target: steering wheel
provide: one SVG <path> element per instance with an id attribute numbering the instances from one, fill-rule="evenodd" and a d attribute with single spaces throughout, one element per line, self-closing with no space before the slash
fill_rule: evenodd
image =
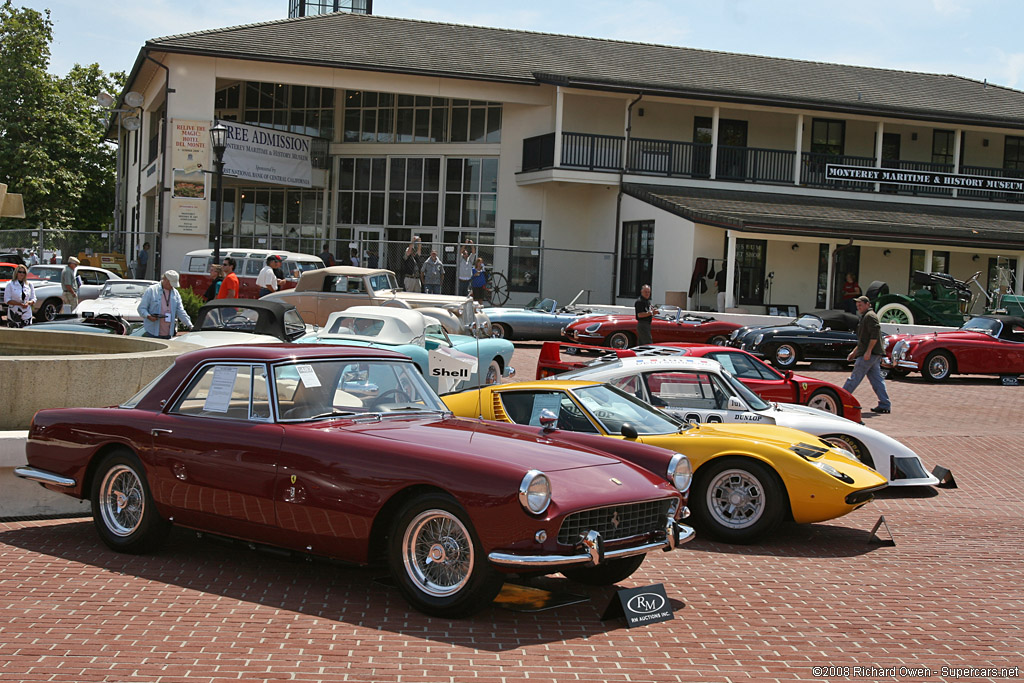
<path id="1" fill-rule="evenodd" d="M 394 388 L 383 392 L 377 396 L 371 407 L 375 408 L 378 406 L 389 403 L 411 402 L 412 398 L 404 391 L 398 388 Z M 384 400 L 389 397 L 393 397 L 394 400 Z"/>
<path id="2" fill-rule="evenodd" d="M 234 323 L 251 324 L 252 322 L 249 318 L 245 316 L 240 314 L 236 314 L 230 318 L 225 321 L 225 325 L 230 325 Z"/>

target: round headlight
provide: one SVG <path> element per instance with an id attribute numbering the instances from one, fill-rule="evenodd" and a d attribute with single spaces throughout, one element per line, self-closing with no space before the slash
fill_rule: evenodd
<path id="1" fill-rule="evenodd" d="M 595 332 L 601 327 L 601 323 L 593 323 L 585 328 L 585 331 L 591 333 Z"/>
<path id="2" fill-rule="evenodd" d="M 738 328 L 731 333 L 729 338 L 734 340 L 738 337 L 742 328 Z"/>
<path id="3" fill-rule="evenodd" d="M 764 335 L 762 334 L 758 334 L 755 338 L 753 342 L 754 346 L 760 345 L 760 344 L 763 340 Z"/>
<path id="4" fill-rule="evenodd" d="M 670 482 L 681 492 L 686 492 L 689 488 L 692 482 L 692 467 L 688 457 L 682 454 L 676 454 L 672 458 L 669 464 L 667 475 Z"/>
<path id="5" fill-rule="evenodd" d="M 529 512 L 535 514 L 541 514 L 546 510 L 551 500 L 551 483 L 545 474 L 537 470 L 530 470 L 522 480 L 519 491 L 519 499 L 523 507 Z"/>

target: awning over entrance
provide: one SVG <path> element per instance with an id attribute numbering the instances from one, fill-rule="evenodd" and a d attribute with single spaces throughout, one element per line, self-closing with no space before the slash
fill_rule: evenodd
<path id="1" fill-rule="evenodd" d="M 694 222 L 746 232 L 839 239 L 847 238 L 945 246 L 961 246 L 1024 249 L 1024 205 L 1016 210 L 1002 210 L 800 196 L 792 194 L 736 191 L 627 183 L 622 187 L 626 194 Z"/>

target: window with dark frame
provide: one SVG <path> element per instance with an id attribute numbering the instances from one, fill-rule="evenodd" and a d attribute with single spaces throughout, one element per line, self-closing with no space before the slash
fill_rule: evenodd
<path id="1" fill-rule="evenodd" d="M 955 131 L 949 130 L 934 130 L 932 144 L 932 163 L 941 164 L 952 166 L 954 162 Z"/>
<path id="2" fill-rule="evenodd" d="M 737 303 L 743 305 L 762 305 L 764 300 L 766 240 L 736 239 Z"/>
<path id="3" fill-rule="evenodd" d="M 811 153 L 838 156 L 844 155 L 845 128 L 846 122 L 841 120 L 821 119 L 812 119 Z"/>
<path id="4" fill-rule="evenodd" d="M 639 297 L 642 285 L 650 283 L 653 270 L 654 232 L 654 221 L 634 221 L 622 223 L 622 242 L 620 252 L 619 275 L 619 297 Z"/>
<path id="5" fill-rule="evenodd" d="M 912 293 L 922 286 L 915 284 L 913 279 L 914 271 L 925 271 L 925 250 L 914 250 L 910 251 L 910 274 L 908 288 L 908 292 Z M 933 255 L 931 268 L 928 272 L 949 274 L 950 251 L 933 251 Z"/>
<path id="6" fill-rule="evenodd" d="M 494 102 L 442 98 L 427 96 L 346 90 L 344 95 L 343 140 L 350 142 L 398 142 L 409 143 L 420 142 L 437 143 L 460 142 L 496 143 L 501 142 L 502 104 Z"/>
<path id="7" fill-rule="evenodd" d="M 1024 172 L 1024 137 L 1016 136 L 1006 136 L 1004 144 L 1004 154 L 1003 169 Z"/>
<path id="8" fill-rule="evenodd" d="M 509 268 L 508 279 L 510 291 L 539 293 L 540 253 L 540 237 L 541 223 L 537 221 L 512 221 L 510 234 L 512 247 L 509 256 Z"/>

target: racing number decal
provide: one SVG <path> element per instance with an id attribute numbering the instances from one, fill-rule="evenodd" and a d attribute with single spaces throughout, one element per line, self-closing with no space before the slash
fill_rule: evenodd
<path id="1" fill-rule="evenodd" d="M 709 423 L 723 423 L 723 420 L 721 416 L 714 414 L 712 414 L 707 417 L 706 422 Z"/>
<path id="2" fill-rule="evenodd" d="M 700 423 L 703 421 L 701 415 L 696 413 L 690 413 L 685 416 L 684 422 Z"/>

